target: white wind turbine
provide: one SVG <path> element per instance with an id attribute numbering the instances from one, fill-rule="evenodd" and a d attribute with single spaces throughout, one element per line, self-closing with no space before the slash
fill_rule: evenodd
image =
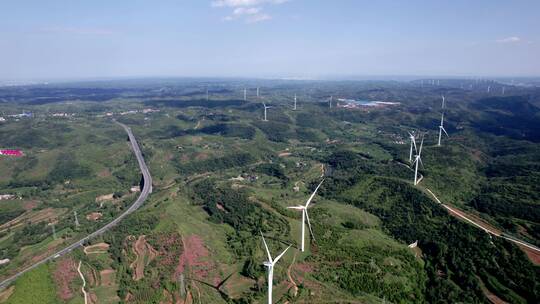
<path id="1" fill-rule="evenodd" d="M 332 107 L 333 96 L 330 96 L 329 103 L 329 108 L 333 108 Z"/>
<path id="2" fill-rule="evenodd" d="M 415 166 L 415 172 L 414 181 L 414 185 L 417 185 L 420 181 L 422 179 L 418 179 L 418 171 L 419 163 L 422 163 L 422 167 L 423 165 L 421 158 L 421 154 L 423 145 L 424 137 L 422 137 L 420 148 L 419 147 L 418 153 L 415 157 L 415 159 L 413 163 Z"/>
<path id="3" fill-rule="evenodd" d="M 267 106 L 263 101 L 262 105 L 263 103 L 264 111 L 264 117 L 263 121 L 267 121 L 267 109 L 272 108 L 269 106 Z"/>
<path id="4" fill-rule="evenodd" d="M 417 152 L 416 139 L 414 133 L 408 132 L 410 140 L 411 140 L 410 149 L 409 161 L 412 163 L 413 159 L 412 160 L 413 152 L 413 147 L 415 153 Z"/>
<path id="5" fill-rule="evenodd" d="M 314 235 L 311 226 L 308 213 L 308 208 L 312 200 L 316 194 L 318 190 L 324 181 L 324 178 L 318 185 L 307 201 L 305 205 L 302 206 L 302 205 L 290 207 L 287 208 L 290 209 L 300 210 L 302 211 L 301 244 L 301 251 L 304 252 L 305 250 L 305 224 L 307 218 L 307 220 L 308 226 L 312 237 L 314 240 Z"/>
<path id="6" fill-rule="evenodd" d="M 297 96 L 295 93 L 294 98 L 294 110 L 297 110 Z"/>
<path id="7" fill-rule="evenodd" d="M 443 125 L 444 119 L 444 112 L 443 110 L 441 117 L 441 122 L 439 127 L 439 131 L 438 144 L 436 145 L 441 146 L 442 131 L 443 132 L 445 133 L 448 138 L 449 136 Z"/>
<path id="8" fill-rule="evenodd" d="M 272 295 L 273 275 L 274 267 L 275 265 L 291 246 L 287 247 L 284 251 L 273 260 L 272 258 L 266 242 L 264 236 L 261 231 L 261 234 L 265 248 L 268 257 L 268 261 L 267 261 L 263 263 L 268 269 L 268 304 L 272 304 Z"/>

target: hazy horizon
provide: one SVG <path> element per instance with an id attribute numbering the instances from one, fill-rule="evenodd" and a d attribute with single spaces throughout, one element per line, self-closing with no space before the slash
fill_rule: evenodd
<path id="1" fill-rule="evenodd" d="M 157 2 L 139 1 L 95 1 L 84 3 L 58 0 L 46 1 L 24 0 L 5 4 L 0 14 L 0 81 L 71 80 L 126 78 L 222 77 L 263 78 L 345 79 L 363 77 L 535 77 L 540 76 L 540 31 L 540 2 L 530 0 L 517 2 L 497 1 L 455 1 L 451 3 L 414 0 L 406 3 L 354 1 L 348 0 L 338 2 L 297 0 L 218 0 L 188 1 L 166 0 Z"/>

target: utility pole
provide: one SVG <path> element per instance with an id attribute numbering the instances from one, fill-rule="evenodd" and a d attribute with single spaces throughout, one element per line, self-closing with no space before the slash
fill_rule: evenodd
<path id="1" fill-rule="evenodd" d="M 79 221 L 78 220 L 77 213 L 78 212 L 74 211 L 75 225 L 77 227 L 81 226 L 80 225 Z"/>

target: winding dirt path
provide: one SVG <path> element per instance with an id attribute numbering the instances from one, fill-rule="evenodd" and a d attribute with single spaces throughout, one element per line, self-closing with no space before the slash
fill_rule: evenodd
<path id="1" fill-rule="evenodd" d="M 81 290 L 84 296 L 84 300 L 85 304 L 88 304 L 87 295 L 86 290 L 85 292 L 86 281 L 83 274 L 82 273 L 80 269 L 81 267 L 82 261 L 80 261 L 78 266 L 77 270 L 80 276 L 83 281 L 83 286 L 82 284 Z"/>
<path id="2" fill-rule="evenodd" d="M 289 280 L 293 286 L 292 286 L 294 290 L 294 297 L 296 297 L 298 293 L 298 287 L 291 274 L 291 270 L 293 266 L 295 263 L 298 252 L 296 250 L 292 261 L 287 270 L 287 276 Z"/>

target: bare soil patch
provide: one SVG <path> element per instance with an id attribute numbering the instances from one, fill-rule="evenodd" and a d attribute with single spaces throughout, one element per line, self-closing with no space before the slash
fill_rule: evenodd
<path id="1" fill-rule="evenodd" d="M 192 273 L 198 279 L 203 279 L 207 277 L 209 272 L 213 266 L 211 262 L 204 258 L 208 258 L 209 252 L 205 246 L 203 241 L 199 236 L 195 235 L 191 235 L 183 240 L 183 246 L 184 250 L 180 258 L 179 263 L 176 269 L 175 278 L 186 270 L 186 269 Z"/>
<path id="2" fill-rule="evenodd" d="M 78 277 L 77 266 L 75 262 L 72 258 L 68 257 L 60 260 L 57 264 L 53 276 L 55 282 L 57 286 L 57 294 L 59 298 L 65 301 L 69 300 L 74 296 L 73 292 L 70 288 L 70 285 L 73 280 Z"/>
<path id="3" fill-rule="evenodd" d="M 15 290 L 15 286 L 13 285 L 8 288 L 1 291 L 0 294 L 0 303 L 2 303 L 8 300 L 11 295 L 12 295 Z"/>
<path id="4" fill-rule="evenodd" d="M 540 265 L 540 253 L 528 247 L 521 245 L 517 244 L 525 253 L 532 263 L 536 265 Z"/>
<path id="5" fill-rule="evenodd" d="M 110 246 L 109 244 L 105 243 L 99 243 L 97 244 L 85 247 L 84 248 L 83 250 L 85 254 L 99 253 L 103 253 L 107 252 Z"/>
<path id="6" fill-rule="evenodd" d="M 114 198 L 114 194 L 112 193 L 110 194 L 102 195 L 97 197 L 95 200 L 98 203 L 100 203 L 108 201 L 112 201 Z"/>
<path id="7" fill-rule="evenodd" d="M 102 215 L 102 213 L 98 212 L 93 212 L 91 213 L 86 215 L 87 220 L 96 221 L 100 219 L 101 219 Z"/>
<path id="8" fill-rule="evenodd" d="M 133 252 L 135 253 L 136 258 L 134 262 L 129 266 L 134 269 L 133 280 L 138 281 L 144 277 L 144 269 L 152 260 L 156 258 L 157 252 L 146 240 L 145 236 L 141 235 L 134 244 L 133 248 Z"/>

